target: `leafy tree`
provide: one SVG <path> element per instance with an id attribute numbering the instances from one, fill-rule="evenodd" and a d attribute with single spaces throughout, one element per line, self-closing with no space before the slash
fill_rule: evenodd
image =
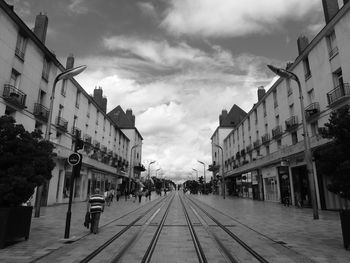
<path id="1" fill-rule="evenodd" d="M 16 206 L 20 205 L 29 199 L 33 195 L 35 187 L 39 186 L 46 180 L 51 178 L 51 172 L 55 165 L 52 159 L 53 155 L 52 151 L 54 147 L 52 143 L 42 140 L 42 136 L 40 131 L 35 131 L 30 133 L 24 129 L 23 125 L 15 124 L 15 120 L 10 116 L 5 115 L 0 117 L 0 206 Z"/>
<path id="2" fill-rule="evenodd" d="M 350 115 L 349 106 L 347 105 L 337 110 L 332 112 L 330 116 L 329 122 L 325 124 L 326 129 L 321 129 L 321 134 L 323 138 L 331 139 L 331 142 L 323 149 L 315 153 L 315 157 L 318 162 L 317 163 L 320 172 L 330 177 L 330 184 L 327 186 L 328 190 L 342 197 L 350 200 Z"/>

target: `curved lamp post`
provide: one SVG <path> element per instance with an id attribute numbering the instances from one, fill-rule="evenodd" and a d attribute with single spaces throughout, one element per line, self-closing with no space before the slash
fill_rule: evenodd
<path id="1" fill-rule="evenodd" d="M 129 164 L 130 163 L 129 175 L 129 179 L 128 190 L 130 194 L 131 191 L 131 174 L 134 169 L 133 166 L 133 150 L 137 147 L 142 145 L 140 144 L 135 144 L 137 145 L 133 145 L 130 151 L 130 160 Z"/>
<path id="2" fill-rule="evenodd" d="M 45 140 L 49 141 L 50 137 L 51 126 L 53 107 L 54 98 L 56 85 L 59 80 L 63 80 L 68 79 L 75 76 L 79 74 L 87 68 L 87 66 L 83 65 L 84 66 L 79 66 L 65 71 L 57 75 L 54 81 L 51 94 L 50 101 L 50 106 L 49 110 L 48 123 L 46 129 L 45 136 Z M 40 217 L 40 210 L 41 198 L 43 187 L 43 185 L 39 185 L 41 186 L 37 187 L 35 205 L 35 212 L 34 217 Z"/>
<path id="3" fill-rule="evenodd" d="M 204 170 L 203 169 L 204 173 L 204 192 L 206 195 L 206 179 L 205 168 L 206 164 L 204 162 L 197 160 L 199 163 L 203 164 Z"/>
<path id="4" fill-rule="evenodd" d="M 198 175 L 198 170 L 193 168 L 191 169 L 196 172 L 197 178 L 197 180 L 199 180 Z"/>
<path id="5" fill-rule="evenodd" d="M 222 179 L 222 188 L 223 194 L 222 192 L 223 198 L 224 200 L 225 198 L 225 193 L 226 187 L 225 183 L 224 166 L 223 149 L 221 146 L 215 143 L 213 143 L 213 145 L 221 150 L 221 163 Z"/>
<path id="6" fill-rule="evenodd" d="M 304 151 L 308 177 L 310 184 L 311 199 L 313 210 L 313 219 L 319 219 L 317 203 L 316 198 L 315 184 L 314 175 L 314 170 L 312 162 L 312 158 L 310 140 L 306 124 L 304 105 L 302 92 L 301 85 L 299 79 L 297 75 L 291 72 L 281 68 L 277 68 L 271 65 L 266 65 L 270 70 L 280 77 L 286 79 L 292 79 L 297 82 L 298 87 L 299 95 L 301 110 L 302 122 L 304 137 Z"/>
<path id="7" fill-rule="evenodd" d="M 157 177 L 158 171 L 162 169 L 160 168 L 159 167 L 156 171 L 156 179 Z"/>

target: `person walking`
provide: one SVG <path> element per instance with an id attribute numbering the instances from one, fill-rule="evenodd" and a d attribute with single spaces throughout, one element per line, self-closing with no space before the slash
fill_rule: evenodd
<path id="1" fill-rule="evenodd" d="M 121 193 L 120 189 L 118 188 L 116 192 L 116 199 L 118 203 Z"/>
<path id="2" fill-rule="evenodd" d="M 99 222 L 101 214 L 104 210 L 105 199 L 103 195 L 100 194 L 100 189 L 96 188 L 94 192 L 90 197 L 88 201 L 88 211 L 90 212 L 91 216 L 91 225 L 90 232 L 96 234 L 97 234 L 98 230 Z"/>
<path id="3" fill-rule="evenodd" d="M 139 203 L 141 203 L 141 201 L 143 193 L 140 188 L 137 193 L 138 195 Z"/>

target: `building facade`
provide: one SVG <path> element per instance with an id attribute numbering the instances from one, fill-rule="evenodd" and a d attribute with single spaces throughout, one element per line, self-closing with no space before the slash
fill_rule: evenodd
<path id="1" fill-rule="evenodd" d="M 90 96 L 73 78 L 57 82 L 55 93 L 51 94 L 54 81 L 58 74 L 74 67 L 74 57 L 69 55 L 65 68 L 45 45 L 46 32 L 48 24 L 48 18 L 44 14 L 37 15 L 34 31 L 30 30 L 26 24 L 18 17 L 11 6 L 0 0 L 0 115 L 8 114 L 14 117 L 17 123 L 23 124 L 26 130 L 32 131 L 37 128 L 45 133 L 48 122 L 50 98 L 54 94 L 52 122 L 50 133 L 50 141 L 54 144 L 56 156 L 55 161 L 56 165 L 52 172 L 52 179 L 45 184 L 42 199 L 42 205 L 68 202 L 69 194 L 69 181 L 71 177 L 72 168 L 67 162 L 67 157 L 74 151 L 77 136 L 84 141 L 84 147 L 80 151 L 83 156 L 82 166 L 80 175 L 76 180 L 74 190 L 74 200 L 79 201 L 84 200 L 96 186 L 103 191 L 113 188 L 117 188 L 122 178 L 127 178 L 127 174 L 129 163 L 130 141 L 126 134 L 116 125 L 106 113 L 106 100 L 99 101 L 98 95 Z"/>
<path id="2" fill-rule="evenodd" d="M 286 69 L 297 75 L 300 81 L 305 108 L 301 110 L 300 97 L 297 83 L 293 80 L 280 78 L 266 93 L 261 86 L 258 90 L 258 101 L 252 108 L 247 115 L 228 135 L 224 140 L 224 169 L 226 177 L 230 179 L 227 188 L 233 188 L 236 195 L 249 198 L 274 202 L 283 202 L 287 200 L 294 205 L 311 206 L 310 184 L 307 174 L 304 156 L 304 140 L 301 114 L 305 114 L 308 133 L 310 137 L 312 153 L 323 147 L 329 142 L 319 135 L 319 131 L 329 119 L 330 113 L 346 104 L 350 104 L 350 90 L 349 86 L 350 76 L 350 5 L 349 1 L 323 0 L 326 25 L 309 44 L 307 37 L 301 36 L 298 40 L 298 48 L 299 54 L 295 61 L 287 64 Z M 317 173 L 317 163 L 313 160 L 314 177 L 318 208 L 325 209 L 340 209 L 342 200 L 327 189 L 328 176 Z"/>

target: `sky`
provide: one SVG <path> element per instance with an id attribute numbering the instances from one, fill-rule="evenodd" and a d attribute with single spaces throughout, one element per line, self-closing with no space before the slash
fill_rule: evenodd
<path id="1" fill-rule="evenodd" d="M 152 161 L 157 161 L 151 167 L 152 176 L 159 169 L 158 175 L 179 182 L 197 176 L 192 169 L 199 170 L 199 176 L 203 175 L 203 165 L 197 162 L 202 161 L 208 165 L 212 163 L 210 138 L 219 124 L 219 115 L 223 109 L 230 110 L 235 103 L 247 113 L 257 101 L 257 88 L 264 85 L 266 90 L 278 79 L 267 69 L 266 63 L 284 67 L 287 61 L 294 61 L 298 54 L 296 41 L 299 35 L 305 35 L 311 40 L 325 25 L 321 0 L 143 0 L 6 0 L 15 6 L 14 10 L 30 28 L 34 27 L 35 16 L 41 12 L 47 14 L 49 21 L 46 46 L 54 52 L 64 66 L 68 54 L 75 54 L 75 66 L 87 64 L 88 69 L 75 78 L 88 93 L 92 94 L 94 88 L 100 86 L 108 99 L 107 112 L 120 104 L 124 110 L 131 108 L 136 117 L 136 126 L 144 138 L 142 156 L 145 167 Z"/>

